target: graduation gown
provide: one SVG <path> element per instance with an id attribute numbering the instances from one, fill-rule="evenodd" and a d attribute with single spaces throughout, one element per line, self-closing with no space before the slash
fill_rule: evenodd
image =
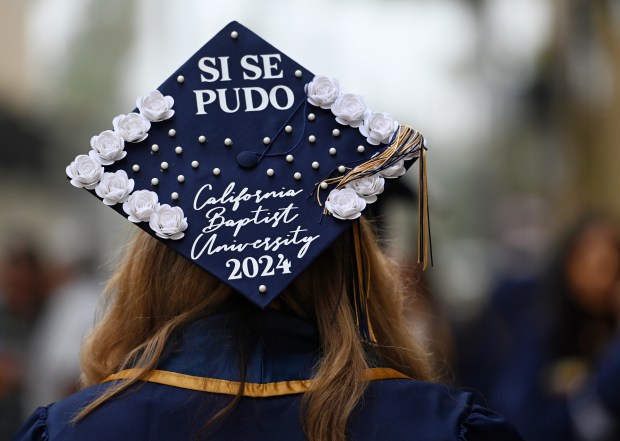
<path id="1" fill-rule="evenodd" d="M 234 399 L 239 387 L 238 346 L 234 331 L 244 324 L 238 313 L 223 313 L 193 322 L 172 339 L 158 368 L 143 382 L 104 404 L 77 424 L 71 424 L 72 417 L 90 401 L 128 373 L 122 371 L 100 384 L 83 390 L 63 400 L 36 410 L 13 439 L 17 441 L 46 440 L 55 441 L 86 440 L 216 440 L 289 441 L 306 440 L 300 421 L 300 405 L 303 394 L 311 384 L 314 367 L 319 359 L 319 345 L 317 331 L 311 324 L 274 310 L 268 310 L 253 324 L 252 341 L 248 354 L 245 392 L 230 412 L 213 424 L 206 424 L 212 415 Z M 489 410 L 470 392 L 454 390 L 444 385 L 412 380 L 392 369 L 379 368 L 366 371 L 369 384 L 366 393 L 349 419 L 347 434 L 350 440 L 482 441 L 487 440 L 517 441 L 522 439 L 514 428 L 499 415 Z"/>

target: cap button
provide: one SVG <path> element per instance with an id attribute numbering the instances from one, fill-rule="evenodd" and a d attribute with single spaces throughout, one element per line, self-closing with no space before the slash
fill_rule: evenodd
<path id="1" fill-rule="evenodd" d="M 247 169 L 251 169 L 256 167 L 259 161 L 259 157 L 257 153 L 252 151 L 243 151 L 238 154 L 237 159 L 238 164 L 243 168 Z"/>

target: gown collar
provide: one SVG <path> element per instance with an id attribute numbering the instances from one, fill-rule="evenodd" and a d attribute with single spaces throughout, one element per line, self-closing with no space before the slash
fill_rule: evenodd
<path id="1" fill-rule="evenodd" d="M 247 366 L 245 381 L 252 383 L 269 383 L 285 381 L 311 379 L 320 357 L 318 332 L 314 325 L 301 319 L 277 310 L 269 309 L 247 316 L 237 311 L 221 313 L 197 320 L 187 325 L 171 340 L 157 369 L 199 377 L 213 378 L 232 381 L 241 381 L 240 361 L 243 356 L 239 349 L 242 345 L 248 349 L 245 355 Z"/>

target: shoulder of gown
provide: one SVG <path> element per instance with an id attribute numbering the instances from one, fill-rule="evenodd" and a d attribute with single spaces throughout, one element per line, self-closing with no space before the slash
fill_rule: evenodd
<path id="1" fill-rule="evenodd" d="M 43 406 L 37 408 L 10 441 L 50 441 L 70 439 L 85 439 L 83 438 L 72 438 L 73 423 L 71 421 L 74 415 L 86 405 L 103 392 L 110 384 L 101 384 L 80 391 L 58 402 Z M 113 421 L 101 421 L 104 423 L 99 427 L 105 432 L 105 426 Z M 123 406 L 123 412 L 128 410 Z M 95 437 L 91 439 L 101 439 Z"/>
<path id="2" fill-rule="evenodd" d="M 49 440 L 47 428 L 48 406 L 43 406 L 37 408 L 28 419 L 17 433 L 13 436 L 12 441 L 47 441 Z"/>
<path id="3" fill-rule="evenodd" d="M 523 441 L 522 437 L 514 427 L 506 421 L 504 417 L 480 405 L 471 405 L 465 414 L 460 426 L 459 441 L 488 441 L 500 439 L 506 441 Z"/>
<path id="4" fill-rule="evenodd" d="M 416 434 L 417 439 L 432 440 L 485 441 L 497 440 L 508 441 L 522 441 L 520 434 L 504 417 L 488 409 L 479 395 L 470 391 L 458 390 L 442 384 L 402 379 L 396 379 L 372 382 L 362 404 L 353 416 L 351 427 L 354 433 L 376 433 L 375 437 L 359 437 L 359 439 L 410 439 L 411 434 Z"/>

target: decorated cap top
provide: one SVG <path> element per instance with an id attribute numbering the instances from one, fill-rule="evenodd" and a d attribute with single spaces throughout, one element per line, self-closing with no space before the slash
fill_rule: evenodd
<path id="1" fill-rule="evenodd" d="M 388 113 L 372 111 L 362 96 L 349 91 L 334 78 L 315 75 L 237 22 L 231 22 L 153 91 L 136 99 L 136 109 L 113 118 L 109 127 L 90 139 L 91 151 L 78 157 L 65 169 L 71 183 L 90 192 L 127 219 L 224 282 L 263 309 L 360 216 L 365 208 L 389 189 L 389 181 L 399 177 L 425 151 L 423 137 L 410 127 L 401 125 Z"/>

